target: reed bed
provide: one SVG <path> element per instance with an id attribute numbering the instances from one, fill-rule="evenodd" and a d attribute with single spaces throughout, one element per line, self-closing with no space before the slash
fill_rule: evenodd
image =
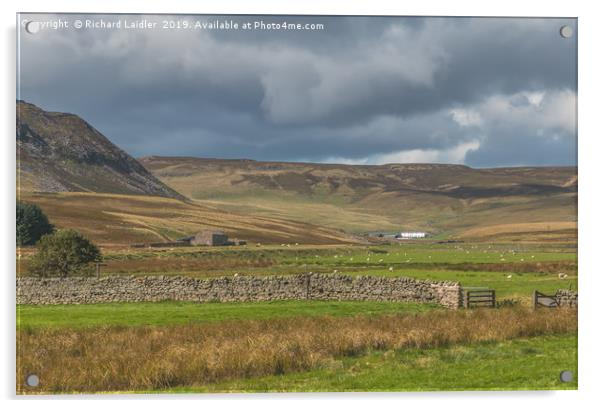
<path id="1" fill-rule="evenodd" d="M 164 327 L 151 326 L 135 327 L 119 327 L 111 326 L 81 329 L 20 329 L 17 334 L 17 388 L 19 393 L 69 393 L 111 391 L 164 390 L 172 387 L 199 385 L 240 378 L 284 374 L 323 367 L 337 358 L 360 355 L 375 350 L 395 350 L 407 348 L 430 348 L 461 344 L 468 345 L 483 342 L 494 342 L 520 337 L 577 332 L 577 315 L 575 310 L 532 310 L 520 307 L 489 310 L 438 311 L 413 315 L 395 315 L 340 317 L 299 317 L 282 319 L 230 321 L 211 324 Z M 34 389 L 23 385 L 26 375 L 36 373 L 40 379 L 40 385 Z"/>

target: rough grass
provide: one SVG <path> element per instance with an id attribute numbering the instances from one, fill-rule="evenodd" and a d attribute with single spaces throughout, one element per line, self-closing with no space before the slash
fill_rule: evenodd
<path id="1" fill-rule="evenodd" d="M 542 222 L 522 223 L 510 224 L 492 225 L 472 228 L 462 232 L 459 236 L 465 238 L 478 238 L 489 237 L 499 235 L 512 234 L 547 233 L 551 231 L 572 231 L 576 232 L 577 228 L 577 221 L 565 221 L 563 222 Z"/>
<path id="2" fill-rule="evenodd" d="M 276 301 L 272 302 L 224 303 L 161 302 L 153 303 L 120 303 L 69 305 L 17 305 L 17 326 L 21 329 L 63 327 L 73 328 L 107 326 L 167 326 L 219 322 L 228 320 L 265 319 L 301 316 L 330 316 L 337 317 L 363 315 L 417 313 L 437 309 L 437 305 L 412 303 L 328 301 Z"/>
<path id="3" fill-rule="evenodd" d="M 324 363 L 322 367 L 309 371 L 282 375 L 232 380 L 195 387 L 177 387 L 169 392 L 337 392 L 362 391 L 367 392 L 390 391 L 450 391 L 473 390 L 553 390 L 577 388 L 577 337 L 573 334 L 565 334 L 516 339 L 493 343 L 483 343 L 466 346 L 460 345 L 430 349 L 402 349 L 395 351 L 374 351 L 365 356 L 334 359 Z M 560 370 L 571 370 L 576 378 L 570 383 L 561 382 L 559 376 Z"/>
<path id="4" fill-rule="evenodd" d="M 18 393 L 31 393 L 22 384 L 27 373 L 37 373 L 42 381 L 36 391 L 45 393 L 111 391 L 166 390 L 175 387 L 190 387 L 230 380 L 271 375 L 280 375 L 316 369 L 337 358 L 359 356 L 372 351 L 410 349 L 422 349 L 500 341 L 521 337 L 548 334 L 575 333 L 577 328 L 576 310 L 530 310 L 516 307 L 496 310 L 446 311 L 414 315 L 360 316 L 345 318 L 322 317 L 224 322 L 215 324 L 166 327 L 103 327 L 88 329 L 31 329 L 18 331 Z"/>
<path id="5" fill-rule="evenodd" d="M 163 242 L 190 235 L 202 230 L 211 229 L 222 229 L 231 237 L 257 242 L 301 242 L 317 244 L 355 242 L 353 238 L 343 232 L 302 222 L 227 212 L 217 207 L 159 197 L 97 193 L 35 193 L 20 191 L 20 199 L 39 205 L 48 216 L 51 222 L 58 227 L 77 229 L 96 243 L 126 245 L 139 242 Z"/>

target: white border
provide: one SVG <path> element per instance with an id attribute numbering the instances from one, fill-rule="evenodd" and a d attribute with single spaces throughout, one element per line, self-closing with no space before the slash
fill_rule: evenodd
<path id="1" fill-rule="evenodd" d="M 108 396 L 109 401 L 96 398 L 84 402 L 95 406 L 141 403 L 157 407 L 172 403 L 202 405 L 229 405 L 240 403 L 254 407 L 278 406 L 305 407 L 309 404 L 329 405 L 342 403 L 349 406 L 365 406 L 373 400 L 380 405 L 395 406 L 410 404 L 469 407 L 473 406 L 506 407 L 523 401 L 531 405 L 565 406 L 593 405 L 599 385 L 601 335 L 598 293 L 600 293 L 602 270 L 597 261 L 598 243 L 602 229 L 600 224 L 601 190 L 600 176 L 602 163 L 598 162 L 601 132 L 600 75 L 602 68 L 600 60 L 601 15 L 596 13 L 595 2 L 555 1 L 529 2 L 522 0 L 506 0 L 502 2 L 467 0 L 393 2 L 380 0 L 353 2 L 347 0 L 311 2 L 298 0 L 282 1 L 253 0 L 188 2 L 177 0 L 154 1 L 144 0 L 112 0 L 83 2 L 75 0 L 23 0 L 2 2 L 2 82 L 4 91 L 0 110 L 5 127 L 2 139 L 2 219 L 3 233 L 0 247 L 4 267 L 1 272 L 3 284 L 2 309 L 2 349 L 0 379 L 3 397 L 14 404 L 14 326 L 14 264 L 15 140 L 13 134 L 15 119 L 15 12 L 98 12 L 268 14 L 423 15 L 579 17 L 579 255 L 580 283 L 579 365 L 579 392 L 513 392 L 369 394 L 296 394 L 257 396 L 195 396 L 153 397 L 151 401 L 142 401 L 140 397 Z M 21 398 L 21 403 L 60 407 L 80 405 L 73 397 L 61 398 Z"/>

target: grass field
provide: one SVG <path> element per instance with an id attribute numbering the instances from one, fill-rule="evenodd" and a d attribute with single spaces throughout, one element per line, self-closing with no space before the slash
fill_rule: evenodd
<path id="1" fill-rule="evenodd" d="M 418 264 L 427 264 L 433 266 L 444 264 L 504 264 L 511 265 L 524 264 L 531 265 L 544 262 L 565 261 L 576 262 L 577 257 L 575 245 L 546 244 L 536 245 L 517 244 L 471 243 L 450 244 L 446 243 L 409 243 L 382 245 L 306 245 L 290 244 L 236 247 L 192 247 L 149 249 L 119 248 L 103 247 L 104 260 L 109 262 L 149 260 L 148 268 L 155 262 L 170 261 L 174 270 L 182 269 L 177 262 L 196 261 L 202 269 L 217 269 L 221 263 L 236 261 L 241 265 L 255 266 L 253 262 L 262 261 L 257 266 L 262 267 L 273 265 L 350 266 L 400 266 Z M 26 248 L 21 251 L 21 260 L 25 262 L 34 251 Z"/>
<path id="2" fill-rule="evenodd" d="M 45 306 L 23 305 L 17 306 L 17 324 L 20 329 L 63 327 L 71 328 L 105 326 L 165 326 L 208 323 L 232 320 L 266 319 L 301 316 L 307 317 L 321 316 L 345 317 L 359 315 L 369 315 L 417 313 L 436 309 L 435 305 L 406 303 L 364 302 L 288 301 L 241 303 L 206 303 L 202 304 L 187 302 L 129 303 L 94 304 L 86 305 L 57 305 Z"/>
<path id="3" fill-rule="evenodd" d="M 405 276 L 422 279 L 459 281 L 463 286 L 478 287 L 488 287 L 496 290 L 499 298 L 520 298 L 527 301 L 535 289 L 550 294 L 558 289 L 577 289 L 577 256 L 575 248 L 570 245 L 549 244 L 529 245 L 478 243 L 439 244 L 433 243 L 405 243 L 379 246 L 343 245 L 273 245 L 221 248 L 122 249 L 104 248 L 104 275 L 181 275 L 201 278 L 238 275 L 282 275 L 308 272 L 323 273 L 337 272 L 350 275 Z M 32 252 L 22 251 L 19 274 L 27 275 L 28 260 Z M 558 273 L 565 273 L 567 277 L 560 279 Z"/>
<path id="4" fill-rule="evenodd" d="M 548 294 L 553 294 L 559 289 L 577 289 L 577 276 L 570 276 L 560 280 L 557 275 L 541 273 L 509 273 L 472 271 L 468 272 L 460 271 L 436 271 L 414 270 L 386 271 L 379 270 L 373 271 L 352 272 L 351 275 L 363 274 L 389 276 L 405 276 L 422 279 L 459 281 L 465 287 L 485 287 L 496 290 L 497 299 L 520 299 L 524 302 L 528 302 L 534 290 Z"/>
<path id="5" fill-rule="evenodd" d="M 205 386 L 172 388 L 171 392 L 322 392 L 435 391 L 490 390 L 577 389 L 577 339 L 574 334 L 515 339 L 493 343 L 485 343 L 467 346 L 455 346 L 430 349 L 417 349 L 373 352 L 361 357 L 349 357 L 330 361 L 322 368 L 306 372 L 222 382 Z M 574 381 L 569 383 L 560 382 L 559 376 L 560 370 L 571 370 L 575 376 Z"/>
<path id="6" fill-rule="evenodd" d="M 560 384 L 558 376 L 561 369 L 576 371 L 576 310 L 532 310 L 526 307 L 508 306 L 490 310 L 443 310 L 433 305 L 402 303 L 366 302 L 281 301 L 249 303 L 197 303 L 177 302 L 39 306 L 18 305 L 19 378 L 30 371 L 40 374 L 41 388 L 29 389 L 18 382 L 18 393 L 142 392 L 401 391 L 501 389 L 575 389 L 578 383 Z M 135 249 L 103 245 L 104 275 L 178 275 L 206 277 L 233 275 L 273 275 L 312 272 L 358 275 L 407 276 L 422 279 L 459 281 L 462 285 L 495 288 L 498 299 L 513 299 L 527 305 L 534 289 L 548 294 L 562 288 L 577 288 L 577 253 L 572 243 L 460 243 L 406 242 L 386 245 L 323 245 L 291 244 L 211 248 Z M 20 250 L 20 275 L 27 275 L 27 263 L 35 250 Z"/>
<path id="7" fill-rule="evenodd" d="M 180 387 L 211 387 L 225 381 L 251 381 L 264 377 L 278 375 L 285 382 L 288 375 L 322 370 L 325 388 L 346 366 L 357 364 L 351 359 L 360 358 L 360 368 L 372 365 L 386 372 L 394 369 L 378 363 L 379 353 L 408 358 L 410 363 L 416 360 L 428 361 L 450 363 L 455 367 L 448 373 L 439 373 L 440 389 L 471 388 L 464 378 L 445 377 L 466 367 L 465 363 L 472 361 L 476 367 L 493 363 L 488 353 L 479 347 L 530 336 L 533 346 L 543 349 L 522 354 L 537 355 L 543 352 L 556 353 L 558 358 L 565 354 L 556 369 L 571 369 L 575 362 L 570 359 L 577 349 L 567 343 L 546 345 L 544 335 L 576 335 L 576 310 L 534 310 L 518 307 L 509 307 L 494 310 L 440 311 L 372 315 L 295 317 L 228 321 L 166 326 L 118 326 L 106 325 L 90 327 L 31 327 L 18 330 L 18 379 L 29 373 L 37 373 L 42 380 L 38 389 L 25 388 L 18 382 L 20 393 L 43 392 L 145 391 L 150 390 L 169 392 Z M 527 366 L 513 365 L 522 378 L 542 375 L 541 367 L 531 363 Z M 459 346 L 470 357 L 465 360 L 452 358 L 442 349 Z M 276 380 L 274 389 L 286 390 L 284 382 L 280 386 Z M 425 387 L 415 381 L 408 389 Z M 499 381 L 497 388 L 508 387 Z M 297 390 L 299 385 L 292 385 L 290 390 Z M 418 369 L 416 381 L 422 378 Z M 391 382 L 385 382 L 382 387 L 389 387 Z M 523 387 L 539 386 L 527 383 Z M 549 379 L 547 387 L 555 383 Z M 366 385 L 357 383 L 360 389 Z"/>
<path id="8" fill-rule="evenodd" d="M 557 380 L 561 369 L 576 370 L 576 315 L 574 310 L 533 310 L 517 306 L 475 311 L 447 311 L 431 305 L 405 303 L 361 302 L 282 301 L 257 303 L 195 303 L 177 302 L 42 306 L 18 305 L 19 379 L 27 372 L 40 373 L 42 388 L 30 389 L 19 384 L 18 393 L 127 392 L 253 392 L 276 391 L 402 391 L 490 389 L 573 389 L 577 383 L 563 384 Z M 310 271 L 412 277 L 423 279 L 460 281 L 464 286 L 485 286 L 496 289 L 499 299 L 512 298 L 527 303 L 533 290 L 553 293 L 557 289 L 577 286 L 576 252 L 572 245 L 451 244 L 409 243 L 400 245 L 364 246 L 334 245 L 251 246 L 244 248 L 187 248 L 152 250 L 104 248 L 107 267 L 103 274 L 177 274 L 202 277 L 238 274 L 280 274 Z M 23 273 L 33 251 L 22 251 Z M 566 279 L 558 279 L 558 271 L 569 274 Z"/>

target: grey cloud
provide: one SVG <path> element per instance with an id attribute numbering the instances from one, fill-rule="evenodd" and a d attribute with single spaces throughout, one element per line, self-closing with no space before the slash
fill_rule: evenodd
<path id="1" fill-rule="evenodd" d="M 571 166 L 576 165 L 577 157 L 577 149 L 576 140 L 566 137 L 557 131 L 546 131 L 536 136 L 524 133 L 517 128 L 498 131 L 495 135 L 484 140 L 477 151 L 468 152 L 466 156 L 466 164 L 477 167 L 500 167 L 521 165 L 526 166 L 541 166 L 550 165 Z"/>
<path id="2" fill-rule="evenodd" d="M 481 147 L 467 156 L 467 162 L 481 166 L 513 163 L 509 151 L 522 145 L 545 144 L 549 163 L 575 162 L 573 157 L 549 139 L 534 136 L 534 129 L 513 129 L 524 137 L 509 137 L 508 130 L 489 125 L 484 129 L 461 128 L 448 117 L 447 109 L 475 106 L 493 95 L 508 95 L 529 90 L 575 89 L 575 41 L 560 38 L 557 27 L 573 20 L 549 19 L 377 18 L 287 17 L 287 21 L 325 23 L 325 32 L 210 31 L 206 32 L 151 31 L 144 33 L 91 31 L 42 33 L 35 36 L 21 36 L 21 97 L 46 109 L 73 112 L 85 118 L 116 143 L 135 155 L 160 154 L 288 160 L 340 157 L 355 159 L 407 149 L 445 149 L 473 139 L 482 140 Z M 515 161 L 516 165 L 540 161 L 536 150 Z M 280 16 L 262 17 L 233 17 L 240 22 L 250 18 L 274 22 L 283 20 Z M 564 143 L 574 143 L 575 135 L 563 135 Z"/>

